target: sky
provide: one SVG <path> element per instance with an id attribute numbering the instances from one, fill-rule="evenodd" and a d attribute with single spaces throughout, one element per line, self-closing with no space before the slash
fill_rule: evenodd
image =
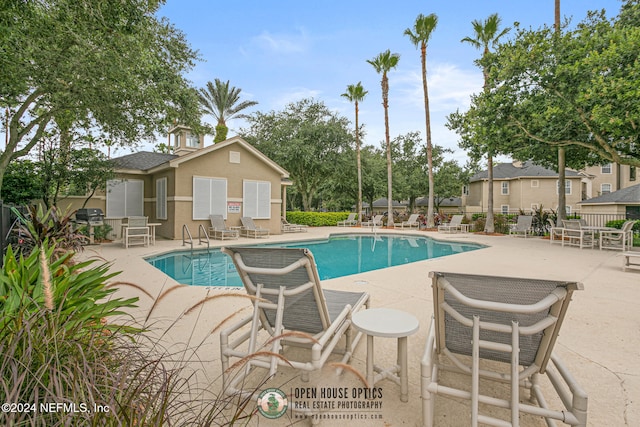
<path id="1" fill-rule="evenodd" d="M 512 27 L 515 20 L 524 28 L 553 25 L 555 0 L 466 0 L 450 1 L 376 0 L 247 0 L 243 1 L 167 0 L 158 14 L 166 17 L 186 35 L 186 39 L 202 58 L 186 77 L 199 89 L 217 77 L 242 90 L 240 99 L 257 101 L 258 105 L 245 111 L 281 111 L 290 103 L 311 97 L 323 102 L 332 110 L 354 122 L 355 114 L 354 105 L 341 96 L 348 85 L 361 82 L 368 94 L 360 105 L 359 120 L 365 127 L 364 145 L 381 146 L 384 140 L 384 115 L 379 75 L 367 61 L 388 49 L 401 56 L 397 68 L 389 72 L 389 122 L 391 138 L 418 130 L 425 141 L 425 121 L 420 52 L 404 34 L 405 29 L 412 28 L 417 15 L 435 13 L 439 18 L 427 49 L 427 68 L 433 143 L 454 150 L 447 156 L 463 166 L 467 156 L 458 146 L 458 136 L 445 127 L 447 115 L 457 110 L 466 111 L 471 95 L 482 89 L 482 72 L 474 63 L 481 53 L 472 46 L 460 40 L 473 35 L 472 20 L 485 20 L 490 14 L 498 13 L 502 20 L 502 28 Z M 586 17 L 587 11 L 605 9 L 609 17 L 617 16 L 621 4 L 620 0 L 561 0 L 561 15 L 575 25 Z M 241 119 L 227 121 L 231 137 L 247 124 Z M 213 117 L 205 115 L 204 121 L 215 125 Z M 207 137 L 204 144 L 209 145 L 213 137 Z"/>

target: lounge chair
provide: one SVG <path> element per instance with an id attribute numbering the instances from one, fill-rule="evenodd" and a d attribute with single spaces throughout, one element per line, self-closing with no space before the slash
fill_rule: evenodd
<path id="1" fill-rule="evenodd" d="M 241 227 L 240 234 L 244 236 L 256 238 L 263 237 L 269 237 L 269 230 L 264 228 L 258 227 L 256 225 L 251 217 L 241 217 L 242 229 Z"/>
<path id="2" fill-rule="evenodd" d="M 449 223 L 438 225 L 438 232 L 451 233 L 460 231 L 464 231 L 462 223 L 463 215 L 453 215 Z"/>
<path id="3" fill-rule="evenodd" d="M 240 236 L 238 230 L 231 229 L 227 228 L 223 215 L 210 215 L 210 221 L 211 225 L 208 230 L 209 236 L 215 239 L 225 240 L 226 239 L 236 239 Z"/>
<path id="4" fill-rule="evenodd" d="M 518 426 L 521 413 L 545 417 L 548 425 L 557 425 L 552 420 L 559 420 L 568 424 L 585 427 L 587 419 L 587 396 L 552 350 L 573 292 L 583 288 L 582 283 L 572 282 L 431 272 L 434 306 L 434 312 L 421 365 L 421 380 L 423 415 L 423 426 L 434 426 L 434 393 L 470 400 L 471 425 Z M 561 410 L 549 409 L 537 378 L 537 374 L 547 374 L 565 407 Z M 440 376 L 440 369 L 445 369 L 470 376 L 464 385 L 457 388 Z M 492 406 L 510 409 L 510 420 L 495 418 L 499 412 L 493 412 L 491 416 L 478 412 Z M 510 394 L 504 398 L 498 394 L 502 387 L 490 387 L 492 380 L 505 384 Z M 523 401 L 519 395 L 521 387 L 530 389 L 531 402 Z M 480 384 L 480 378 L 487 380 Z"/>
<path id="5" fill-rule="evenodd" d="M 587 229 L 583 228 L 579 220 L 563 220 L 563 224 L 562 245 L 579 246 L 581 249 L 585 247 L 593 248 L 595 241 L 594 229 Z"/>
<path id="6" fill-rule="evenodd" d="M 549 231 L 550 243 L 553 244 L 555 240 L 556 241 L 560 243 L 562 242 L 563 238 L 563 227 L 557 227 L 554 221 L 550 218 L 547 219 L 548 223 Z"/>
<path id="7" fill-rule="evenodd" d="M 379 214 L 381 215 L 376 215 L 371 219 L 368 221 L 362 223 L 363 228 L 364 227 L 382 227 L 383 225 L 383 221 L 384 215 Z"/>
<path id="8" fill-rule="evenodd" d="M 419 214 L 411 214 L 407 220 L 400 223 L 395 224 L 396 227 L 406 228 L 405 227 L 411 228 L 416 227 L 414 228 L 419 228 L 419 221 L 418 223 Z"/>
<path id="9" fill-rule="evenodd" d="M 298 232 L 305 232 L 309 231 L 307 225 L 295 224 L 289 223 L 286 218 L 282 217 L 281 218 L 281 230 L 283 233 Z"/>
<path id="10" fill-rule="evenodd" d="M 619 230 L 603 230 L 599 231 L 600 237 L 599 235 L 600 250 L 605 249 L 613 249 L 625 251 L 633 246 L 633 231 L 632 229 L 636 221 L 634 220 L 630 220 L 625 222 Z"/>
<path id="11" fill-rule="evenodd" d="M 337 226 L 343 226 L 341 227 L 352 226 L 357 225 L 357 221 L 358 222 L 356 218 L 357 214 L 355 213 L 350 213 L 347 218 L 347 219 L 340 221 L 337 222 Z"/>
<path id="12" fill-rule="evenodd" d="M 525 238 L 533 233 L 532 227 L 532 223 L 533 217 L 528 215 L 519 215 L 517 221 L 515 225 L 509 229 L 509 235 L 518 235 L 522 234 Z"/>
<path id="13" fill-rule="evenodd" d="M 222 249 L 233 261 L 248 294 L 254 297 L 252 314 L 221 332 L 220 336 L 223 379 L 223 390 L 230 394 L 236 393 L 251 394 L 256 390 L 246 391 L 237 388 L 254 368 L 265 368 L 272 376 L 280 366 L 289 366 L 301 371 L 303 381 L 308 381 L 309 372 L 322 368 L 330 355 L 335 353 L 342 354 L 341 363 L 348 362 L 362 335 L 358 332 L 354 337 L 351 316 L 357 311 L 369 306 L 369 294 L 365 292 L 351 292 L 322 289 L 313 255 L 308 249 L 230 247 Z M 296 351 L 295 355 L 282 351 L 285 345 L 304 347 L 308 351 Z M 232 358 L 245 359 L 247 363 L 235 371 L 230 364 Z M 344 347 L 338 345 L 344 335 Z M 273 354 L 284 355 L 279 358 Z"/>
<path id="14" fill-rule="evenodd" d="M 149 246 L 149 244 L 151 237 L 150 228 L 147 224 L 148 220 L 147 216 L 132 216 L 127 218 L 127 225 L 123 230 L 123 243 L 126 249 L 130 246 L 137 245 Z"/>

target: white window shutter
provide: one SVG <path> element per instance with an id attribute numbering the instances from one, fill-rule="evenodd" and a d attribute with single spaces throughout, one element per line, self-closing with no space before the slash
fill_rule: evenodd
<path id="1" fill-rule="evenodd" d="M 207 220 L 209 217 L 209 212 L 211 204 L 211 193 L 210 189 L 211 185 L 209 180 L 205 178 L 201 178 L 193 177 L 193 220 Z"/>
<path id="2" fill-rule="evenodd" d="M 107 180 L 106 209 L 106 218 L 121 218 L 125 217 L 125 198 L 126 188 L 125 181 L 119 180 Z"/>
<path id="3" fill-rule="evenodd" d="M 255 218 L 258 214 L 257 203 L 257 195 L 258 189 L 257 182 L 253 181 L 244 181 L 243 186 L 243 216 Z"/>
<path id="4" fill-rule="evenodd" d="M 156 218 L 161 219 L 167 219 L 167 177 L 156 180 Z"/>
<path id="5" fill-rule="evenodd" d="M 210 214 L 222 215 L 226 220 L 227 216 L 227 181 L 222 179 L 211 179 L 211 199 Z"/>
<path id="6" fill-rule="evenodd" d="M 125 216 L 144 216 L 144 203 L 143 199 L 144 195 L 144 183 L 140 180 L 125 180 L 126 187 L 125 204 Z"/>
<path id="7" fill-rule="evenodd" d="M 270 218 L 271 208 L 270 199 L 271 201 L 270 188 L 270 182 L 258 182 L 257 185 L 258 189 L 257 210 L 257 218 L 268 219 Z"/>

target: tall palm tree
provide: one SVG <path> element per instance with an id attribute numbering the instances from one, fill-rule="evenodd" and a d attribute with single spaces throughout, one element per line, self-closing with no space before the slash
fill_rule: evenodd
<path id="1" fill-rule="evenodd" d="M 245 118 L 246 114 L 237 114 L 241 111 L 247 108 L 259 104 L 255 101 L 239 101 L 241 89 L 229 85 L 229 81 L 223 82 L 216 78 L 213 84 L 210 80 L 206 85 L 206 89 L 200 87 L 198 94 L 202 106 L 205 113 L 210 114 L 217 120 L 214 143 L 223 141 L 227 138 L 228 128 L 225 121 L 235 118 Z"/>
<path id="2" fill-rule="evenodd" d="M 392 54 L 388 48 L 386 51 L 381 53 L 377 56 L 367 62 L 373 66 L 377 73 L 382 74 L 381 84 L 385 124 L 385 134 L 387 161 L 388 187 L 388 212 L 387 227 L 394 227 L 392 195 L 392 169 L 391 148 L 389 131 L 388 108 L 388 96 L 389 86 L 387 72 L 396 67 L 399 61 L 400 55 L 396 53 Z"/>
<path id="3" fill-rule="evenodd" d="M 404 33 L 416 47 L 420 47 L 421 57 L 423 87 L 425 110 L 426 132 L 426 140 L 428 171 L 428 180 L 429 184 L 428 193 L 427 226 L 430 228 L 434 226 L 434 188 L 433 165 L 433 151 L 431 135 L 429 101 L 427 79 L 426 59 L 427 45 L 433 31 L 437 25 L 438 19 L 434 13 L 426 16 L 419 14 L 415 22 L 413 31 L 408 27 Z"/>
<path id="4" fill-rule="evenodd" d="M 361 215 L 362 211 L 362 176 L 361 163 L 360 142 L 359 133 L 360 135 L 359 120 L 359 102 L 363 101 L 368 93 L 363 87 L 359 81 L 356 85 L 348 85 L 345 93 L 341 94 L 341 96 L 347 98 L 350 102 L 354 102 L 355 106 L 355 130 L 356 146 L 357 168 L 358 190 L 358 199 L 357 206 L 358 224 L 362 221 Z"/>
<path id="5" fill-rule="evenodd" d="M 559 146 L 558 149 L 558 199 L 557 222 L 557 226 L 562 226 L 562 220 L 566 219 L 566 192 L 565 188 L 566 172 L 566 150 L 564 146 Z M 554 29 L 559 38 L 561 34 L 560 0 L 555 0 L 554 5 Z"/>
<path id="6" fill-rule="evenodd" d="M 477 20 L 472 21 L 474 32 L 473 37 L 464 37 L 461 41 L 470 44 L 478 49 L 482 50 L 482 58 L 485 58 L 490 52 L 490 47 L 497 47 L 499 39 L 509 32 L 511 28 L 506 28 L 500 31 L 500 26 L 501 20 L 497 14 L 491 14 L 484 22 Z M 493 233 L 495 230 L 493 210 L 493 151 L 490 143 L 487 149 L 488 169 L 488 193 L 487 214 L 485 228 L 485 233 Z M 483 73 L 484 81 L 483 90 L 488 91 L 489 68 L 483 64 Z"/>

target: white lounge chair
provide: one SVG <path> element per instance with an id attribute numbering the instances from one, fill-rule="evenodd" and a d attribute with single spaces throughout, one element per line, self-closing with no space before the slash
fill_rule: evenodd
<path id="1" fill-rule="evenodd" d="M 533 230 L 532 229 L 532 223 L 533 217 L 528 215 L 519 215 L 517 221 L 515 225 L 509 229 L 509 235 L 518 235 L 522 234 L 526 238 L 528 234 L 531 235 Z"/>
<path id="2" fill-rule="evenodd" d="M 281 230 L 283 233 L 298 232 L 306 232 L 308 231 L 308 227 L 307 225 L 295 224 L 289 223 L 286 218 L 282 217 L 281 218 Z"/>
<path id="3" fill-rule="evenodd" d="M 419 228 L 419 224 L 418 219 L 420 214 L 411 214 L 407 220 L 400 223 L 395 224 L 395 226 L 403 228 L 407 227 L 410 228 L 416 227 L 414 228 Z"/>
<path id="4" fill-rule="evenodd" d="M 343 226 L 341 227 L 352 226 L 357 225 L 357 221 L 358 222 L 356 218 L 357 214 L 355 213 L 350 213 L 347 218 L 347 219 L 340 221 L 337 222 L 337 226 Z"/>
<path id="5" fill-rule="evenodd" d="M 622 226 L 620 230 L 603 230 L 599 231 L 599 237 L 600 249 L 609 249 L 622 250 L 623 252 L 633 246 L 633 231 L 632 229 L 636 221 L 634 220 L 627 220 Z"/>
<path id="6" fill-rule="evenodd" d="M 269 229 L 262 228 L 257 226 L 256 225 L 251 217 L 241 217 L 242 227 L 240 231 L 241 235 L 248 237 L 258 238 L 261 237 L 269 237 Z"/>
<path id="7" fill-rule="evenodd" d="M 240 236 L 238 230 L 235 230 L 227 228 L 225 221 L 222 215 L 210 215 L 210 221 L 211 225 L 208 230 L 209 236 L 215 239 L 225 240 L 226 239 L 236 239 Z"/>
<path id="8" fill-rule="evenodd" d="M 434 426 L 434 409 L 435 393 L 470 400 L 470 425 L 518 426 L 521 413 L 544 417 L 549 425 L 555 425 L 554 419 L 572 425 L 585 427 L 587 420 L 587 395 L 552 351 L 573 292 L 583 288 L 582 283 L 436 272 L 431 272 L 433 292 L 434 312 L 421 365 L 421 383 L 424 427 Z M 549 408 L 537 378 L 537 374 L 547 374 L 564 407 L 560 410 Z M 461 373 L 469 377 L 463 386 L 453 383 L 440 374 L 441 369 Z M 505 408 L 510 412 L 509 419 L 497 418 L 499 413 L 481 414 L 489 406 Z M 493 380 L 507 386 L 510 395 L 503 397 L 498 394 L 502 388 L 493 386 Z M 531 401 L 527 402 L 520 398 L 521 387 L 531 390 Z"/>
<path id="9" fill-rule="evenodd" d="M 379 215 L 375 215 L 373 218 L 368 221 L 362 223 L 363 228 L 364 227 L 382 227 L 383 225 L 383 221 L 384 215 L 380 214 Z"/>
<path id="10" fill-rule="evenodd" d="M 351 315 L 369 305 L 369 294 L 365 292 L 351 292 L 322 289 L 313 255 L 306 249 L 276 248 L 227 247 L 222 249 L 233 261 L 248 294 L 255 297 L 252 314 L 221 332 L 220 337 L 223 380 L 223 391 L 230 394 L 239 393 L 250 395 L 257 391 L 253 388 L 247 391 L 240 388 L 247 375 L 256 368 L 267 369 L 271 377 L 280 366 L 294 368 L 301 371 L 303 381 L 307 381 L 309 372 L 321 369 L 331 354 L 340 354 L 342 363 L 348 362 L 362 335 L 358 332 L 354 337 Z M 245 359 L 246 363 L 235 371 L 230 364 L 231 359 Z M 309 351 L 283 352 L 283 347 L 288 345 L 305 348 Z M 274 355 L 284 354 L 282 358 Z M 338 344 L 344 342 L 344 347 Z"/>
<path id="11" fill-rule="evenodd" d="M 449 223 L 438 225 L 438 232 L 451 233 L 465 230 L 462 223 L 463 215 L 453 215 Z"/>

